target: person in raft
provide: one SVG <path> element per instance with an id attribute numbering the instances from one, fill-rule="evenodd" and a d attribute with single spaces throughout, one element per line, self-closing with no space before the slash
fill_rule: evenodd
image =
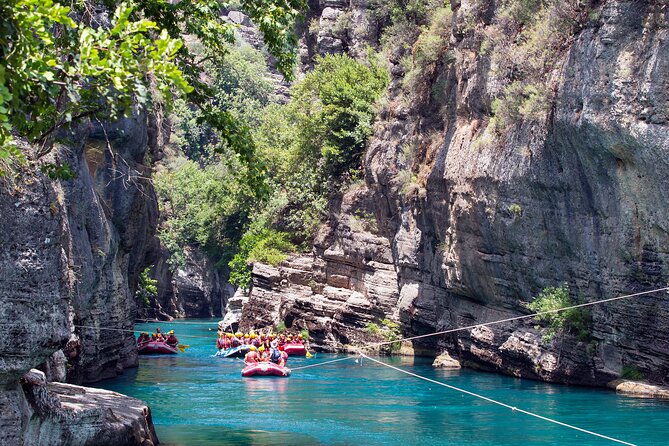
<path id="1" fill-rule="evenodd" d="M 257 349 L 255 346 L 251 346 L 249 350 L 246 354 L 244 360 L 245 364 L 247 365 L 251 365 L 257 363 L 260 359 L 258 354 Z"/>
<path id="2" fill-rule="evenodd" d="M 160 342 L 164 342 L 165 339 L 159 327 L 157 327 L 155 333 L 152 333 L 152 340 L 155 341 Z"/>
<path id="3" fill-rule="evenodd" d="M 278 343 L 275 339 L 271 342 L 269 359 L 272 362 L 277 364 L 282 367 L 285 367 L 288 356 L 287 353 L 278 349 Z"/>
<path id="4" fill-rule="evenodd" d="M 218 337 L 217 341 L 216 346 L 219 351 L 226 349 L 226 344 L 229 344 L 229 340 L 227 343 L 227 337 L 223 335 L 225 334 L 220 334 Z"/>
<path id="5" fill-rule="evenodd" d="M 151 341 L 151 337 L 149 336 L 148 332 L 141 332 L 139 337 L 137 341 L 138 346 L 140 346 L 145 344 Z"/>
<path id="6" fill-rule="evenodd" d="M 165 341 L 165 343 L 175 348 L 178 343 L 178 340 L 174 333 L 174 330 L 170 330 L 167 338 Z"/>

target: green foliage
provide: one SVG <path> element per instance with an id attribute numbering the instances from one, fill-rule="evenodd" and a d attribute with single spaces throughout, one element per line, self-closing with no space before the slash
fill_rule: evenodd
<path id="1" fill-rule="evenodd" d="M 549 342 L 557 335 L 563 332 L 568 332 L 577 336 L 580 341 L 588 341 L 590 338 L 590 314 L 586 309 L 580 308 L 575 308 L 562 311 L 555 311 L 557 310 L 576 305 L 569 295 L 569 291 L 568 286 L 564 285 L 560 287 L 550 287 L 544 288 L 534 301 L 526 306 L 531 310 L 538 313 L 547 312 L 551 313 L 539 315 L 536 319 L 548 324 L 547 331 L 543 338 L 544 342 Z"/>
<path id="2" fill-rule="evenodd" d="M 230 110 L 220 106 L 204 76 L 205 65 L 222 66 L 228 43 L 234 41 L 234 26 L 226 22 L 220 13 L 225 4 L 222 0 L 185 1 L 151 0 L 126 1 L 102 0 L 102 4 L 115 12 L 109 28 L 95 24 L 90 12 L 96 5 L 87 0 L 72 3 L 73 7 L 63 6 L 50 0 L 9 0 L 0 4 L 0 57 L 3 61 L 0 71 L 0 160 L 10 157 L 20 158 L 21 154 L 12 143 L 11 131 L 41 146 L 38 156 L 50 151 L 55 131 L 85 117 L 113 120 L 158 101 L 170 106 L 174 96 L 187 97 L 186 102 L 200 111 L 197 119 L 208 124 L 226 148 L 230 148 L 248 168 L 249 181 L 262 192 L 263 167 L 256 156 L 249 128 L 238 121 Z M 241 5 L 260 28 L 270 54 L 277 58 L 279 69 L 288 77 L 292 76 L 295 40 L 292 27 L 303 5 L 302 0 L 242 0 Z M 185 34 L 193 36 L 204 50 L 199 54 L 183 46 L 181 36 Z"/>
<path id="3" fill-rule="evenodd" d="M 297 128 L 298 155 L 304 160 L 323 163 L 323 172 L 331 176 L 339 176 L 358 166 L 367 141 L 372 132 L 371 125 L 375 113 L 373 104 L 388 82 L 388 73 L 374 61 L 370 62 L 370 66 L 363 65 L 346 55 L 329 55 L 317 59 L 314 70 L 292 89 L 293 98 L 289 105 L 290 111 L 288 117 Z"/>
<path id="4" fill-rule="evenodd" d="M 183 249 L 190 244 L 196 244 L 204 248 L 205 252 L 222 265 L 226 264 L 231 258 L 240 234 L 247 222 L 254 191 L 243 181 L 239 179 L 244 173 L 244 167 L 238 163 L 234 166 L 229 167 L 221 163 L 210 164 L 203 168 L 193 161 L 178 158 L 167 168 L 159 169 L 154 176 L 154 184 L 158 195 L 162 213 L 165 218 L 158 235 L 171 253 L 170 264 L 175 268 L 183 265 L 185 261 Z"/>
<path id="5" fill-rule="evenodd" d="M 632 365 L 625 365 L 622 370 L 621 378 L 634 381 L 641 381 L 645 379 L 644 375 L 636 366 Z"/>
<path id="6" fill-rule="evenodd" d="M 508 85 L 504 90 L 503 95 L 493 100 L 491 107 L 493 115 L 495 119 L 495 127 L 501 131 L 508 130 L 522 121 L 529 122 L 538 122 L 542 119 L 546 119 L 550 104 L 547 92 L 543 86 L 539 85 L 527 84 L 523 85 L 521 81 L 515 81 Z"/>
<path id="7" fill-rule="evenodd" d="M 547 80 L 550 72 L 555 69 L 573 34 L 588 21 L 590 3 L 577 0 L 502 0 L 494 23 L 485 30 L 486 38 L 482 44 L 481 51 L 491 56 L 491 73 L 503 87 L 492 103 L 493 116 L 490 125 L 498 136 L 502 136 L 515 127 L 525 122 L 534 123 L 541 123 L 546 120 L 552 104 L 553 94 L 547 86 Z"/>
<path id="8" fill-rule="evenodd" d="M 514 203 L 510 205 L 508 209 L 511 213 L 517 216 L 522 216 L 523 210 L 523 209 L 519 204 L 515 203 Z"/>
<path id="9" fill-rule="evenodd" d="M 437 69 L 440 65 L 448 65 L 454 61 L 454 57 L 449 50 L 451 33 L 452 11 L 447 5 L 432 11 L 429 20 L 429 24 L 420 28 L 420 33 L 412 47 L 411 58 L 406 58 L 404 64 L 405 71 L 404 86 L 409 91 L 414 91 L 418 93 L 424 90 L 430 85 L 432 80 L 437 73 Z"/>
<path id="10" fill-rule="evenodd" d="M 306 341 L 309 339 L 309 333 L 308 329 L 304 329 L 300 331 L 300 335 L 301 335 L 303 340 Z"/>
<path id="11" fill-rule="evenodd" d="M 237 253 L 229 263 L 230 270 L 231 268 L 229 282 L 244 289 L 248 289 L 251 279 L 251 271 L 249 267 L 249 263 L 257 262 L 269 264 L 275 266 L 279 264 L 287 258 L 287 254 L 295 250 L 295 247 L 289 240 L 288 234 L 271 229 L 252 225 L 250 229 L 243 235 L 239 243 L 239 248 Z"/>
<path id="12" fill-rule="evenodd" d="M 381 325 L 371 322 L 367 324 L 366 331 L 370 334 L 375 336 L 380 335 L 387 341 L 397 341 L 389 344 L 389 350 L 392 354 L 398 352 L 401 348 L 401 342 L 398 340 L 401 339 L 400 325 L 388 319 L 384 319 L 380 321 Z"/>
<path id="13" fill-rule="evenodd" d="M 379 334 L 381 330 L 378 324 L 370 322 L 371 323 L 368 323 L 366 327 L 366 331 L 370 334 L 375 335 Z"/>
<path id="14" fill-rule="evenodd" d="M 149 307 L 151 303 L 151 299 L 157 298 L 157 280 L 152 279 L 149 275 L 150 267 L 148 267 L 140 273 L 138 280 L 138 284 L 137 289 L 135 295 L 137 302 L 145 307 Z"/>
<path id="15" fill-rule="evenodd" d="M 390 352 L 395 353 L 399 352 L 401 348 L 401 342 L 398 340 L 401 339 L 401 332 L 399 324 L 392 321 L 388 319 L 384 319 L 380 322 L 383 324 L 383 335 L 386 340 L 391 341 L 397 341 L 390 344 Z"/>
<path id="16" fill-rule="evenodd" d="M 50 148 L 49 137 L 57 130 L 82 117 L 94 115 L 110 119 L 129 114 L 134 102 L 141 108 L 149 103 L 149 88 L 153 88 L 162 94 L 162 100 L 169 101 L 174 93 L 185 94 L 192 90 L 174 60 L 182 42 L 160 30 L 155 22 L 145 18 L 132 19 L 133 3 L 121 2 L 116 8 L 109 28 L 99 27 L 95 28 L 74 22 L 72 9 L 49 0 L 10 0 L 0 5 L 0 14 L 3 18 L 0 28 L 0 57 L 4 61 L 0 68 L 0 158 L 16 152 L 12 147 L 12 131 L 32 142 L 40 143 L 44 152 Z"/>
<path id="17" fill-rule="evenodd" d="M 277 324 L 276 329 L 277 333 L 284 333 L 287 329 L 285 322 L 282 321 Z"/>
<path id="18" fill-rule="evenodd" d="M 316 60 L 315 69 L 293 87 L 291 101 L 285 105 L 271 105 L 265 109 L 261 123 L 254 133 L 260 156 L 266 163 L 272 193 L 267 204 L 258 214 L 256 221 L 289 233 L 296 244 L 308 244 L 315 235 L 318 226 L 326 214 L 328 198 L 340 190 L 358 173 L 375 113 L 374 104 L 387 82 L 387 73 L 374 62 L 365 65 L 345 55 L 330 55 Z"/>
<path id="19" fill-rule="evenodd" d="M 76 172 L 72 171 L 70 166 L 67 164 L 56 164 L 48 163 L 41 166 L 40 170 L 44 173 L 48 175 L 51 179 L 70 180 L 76 178 L 77 176 Z"/>

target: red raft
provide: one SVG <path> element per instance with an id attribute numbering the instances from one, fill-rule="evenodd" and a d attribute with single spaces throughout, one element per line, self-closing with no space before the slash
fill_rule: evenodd
<path id="1" fill-rule="evenodd" d="M 168 344 L 162 341 L 151 341 L 138 345 L 138 354 L 177 354 L 179 351 L 177 347 Z"/>
<path id="2" fill-rule="evenodd" d="M 290 356 L 305 356 L 307 352 L 306 348 L 303 344 L 287 343 L 283 345 L 283 351 L 287 353 L 289 357 Z"/>
<path id="3" fill-rule="evenodd" d="M 257 363 L 248 365 L 243 369 L 241 373 L 243 377 L 262 376 L 271 376 L 288 377 L 290 374 L 290 370 L 286 367 L 279 366 L 278 364 L 267 362 Z"/>

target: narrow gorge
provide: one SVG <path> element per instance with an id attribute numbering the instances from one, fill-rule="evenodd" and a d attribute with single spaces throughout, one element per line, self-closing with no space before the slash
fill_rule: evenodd
<path id="1" fill-rule="evenodd" d="M 4 335 L 0 341 L 0 445 L 153 445 L 159 443 L 148 403 L 119 393 L 86 387 L 121 375 L 138 366 L 135 322 L 217 318 L 221 331 L 308 330 L 310 347 L 317 352 L 348 354 L 441 358 L 447 365 L 552 383 L 613 388 L 625 393 L 667 398 L 669 380 L 669 3 L 665 0 L 344 0 L 204 2 L 208 17 L 185 2 L 131 2 L 87 2 L 54 18 L 40 13 L 55 41 L 87 26 L 104 42 L 120 40 L 99 53 L 116 54 L 126 80 L 118 80 L 100 63 L 79 77 L 62 61 L 84 60 L 85 35 L 70 38 L 74 53 L 63 51 L 39 66 L 55 75 L 34 74 L 13 55 L 28 34 L 7 26 L 0 40 L 0 307 Z M 563 313 L 564 317 L 530 318 L 406 341 L 399 340 L 652 290 L 659 291 Z M 20 23 L 21 11 L 42 11 L 29 0 L 14 0 L 0 11 Z M 122 55 L 127 36 L 152 49 Z M 15 105 L 27 80 L 45 90 L 27 90 L 25 110 Z M 40 113 L 61 113 L 50 127 Z M 50 36 L 29 49 L 49 47 Z M 73 78 L 82 84 L 65 92 Z M 134 7 L 123 19 L 122 5 Z"/>

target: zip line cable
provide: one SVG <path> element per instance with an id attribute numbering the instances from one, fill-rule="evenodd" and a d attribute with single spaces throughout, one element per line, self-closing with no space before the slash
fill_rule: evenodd
<path id="1" fill-rule="evenodd" d="M 539 415 L 507 404 L 479 394 L 463 389 L 438 381 L 419 375 L 383 362 L 361 353 L 361 357 L 368 359 L 373 362 L 419 379 L 457 391 L 489 402 L 509 409 L 515 412 L 521 413 L 546 421 L 556 424 L 581 432 L 618 443 L 630 446 L 637 446 L 631 443 L 572 425 L 550 418 Z"/>
<path id="2" fill-rule="evenodd" d="M 564 311 L 591 306 L 604 303 L 655 293 L 656 292 L 669 290 L 669 286 L 658 289 L 630 294 L 581 304 L 574 305 L 557 309 L 544 311 L 488 322 L 461 327 L 415 336 L 389 341 L 373 343 L 361 348 L 367 349 L 390 344 L 418 339 L 461 331 L 508 322 L 533 318 L 539 316 L 558 313 Z"/>

